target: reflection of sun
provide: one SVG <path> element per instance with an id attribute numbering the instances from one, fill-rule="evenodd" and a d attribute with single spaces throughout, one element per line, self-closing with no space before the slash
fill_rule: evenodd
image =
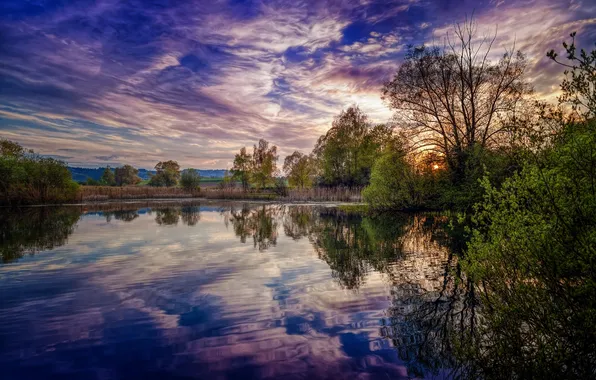
<path id="1" fill-rule="evenodd" d="M 438 164 L 434 164 L 433 167 L 434 171 L 435 170 L 439 169 L 439 165 Z"/>

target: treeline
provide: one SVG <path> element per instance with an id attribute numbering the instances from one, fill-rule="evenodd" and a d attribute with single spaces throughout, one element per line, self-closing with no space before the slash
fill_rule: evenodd
<path id="1" fill-rule="evenodd" d="M 146 185 L 158 187 L 169 187 L 180 186 L 187 190 L 198 190 L 200 185 L 200 176 L 198 170 L 192 168 L 181 171 L 179 164 L 175 161 L 169 160 L 170 161 L 159 162 L 155 167 L 156 173 L 151 175 Z M 103 173 L 99 180 L 88 178 L 84 185 L 95 186 L 129 186 L 141 184 L 142 180 L 139 176 L 139 170 L 131 165 L 123 165 L 112 170 L 109 166 L 105 168 Z"/>

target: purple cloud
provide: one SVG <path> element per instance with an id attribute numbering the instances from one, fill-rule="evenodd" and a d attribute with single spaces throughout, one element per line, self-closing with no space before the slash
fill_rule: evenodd
<path id="1" fill-rule="evenodd" d="M 374 122 L 386 122 L 392 115 L 380 99 L 381 85 L 396 71 L 407 45 L 434 41 L 451 25 L 473 12 L 480 26 L 500 31 L 497 50 L 514 42 L 527 53 L 531 64 L 528 74 L 540 96 L 555 92 L 562 71 L 544 58 L 546 50 L 559 47 L 569 32 L 576 30 L 583 45 L 596 41 L 596 6 L 589 2 L 545 0 L 448 2 L 436 0 L 254 1 L 232 5 L 209 1 L 189 2 L 115 2 L 107 0 L 75 2 L 66 4 L 43 1 L 34 3 L 9 0 L 0 5 L 0 136 L 21 142 L 43 154 L 66 157 L 71 164 L 90 166 L 118 161 L 149 168 L 162 159 L 177 159 L 184 167 L 229 168 L 234 153 L 242 146 L 251 146 L 262 136 L 280 147 L 281 158 L 295 150 L 309 151 L 319 135 L 325 132 L 334 116 L 351 104 L 358 103 Z"/>

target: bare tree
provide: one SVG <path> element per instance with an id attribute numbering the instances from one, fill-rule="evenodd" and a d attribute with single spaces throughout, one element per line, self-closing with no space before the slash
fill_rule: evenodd
<path id="1" fill-rule="evenodd" d="M 519 103 L 532 90 L 523 77 L 526 66 L 525 57 L 513 46 L 502 55 L 498 62 L 492 62 L 489 57 L 497 36 L 477 38 L 477 27 L 474 21 L 470 20 L 454 26 L 454 38 L 446 35 L 444 47 L 411 47 L 404 61 L 394 78 L 383 87 L 383 98 L 396 112 L 396 118 L 401 121 L 404 128 L 412 133 L 416 140 L 415 149 L 435 150 L 445 155 L 448 165 L 457 173 L 461 170 L 467 154 L 476 146 L 485 147 L 498 144 L 500 135 L 508 131 L 512 124 L 505 121 L 514 116 Z"/>

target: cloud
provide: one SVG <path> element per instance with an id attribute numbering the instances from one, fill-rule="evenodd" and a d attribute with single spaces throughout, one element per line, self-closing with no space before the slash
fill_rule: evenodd
<path id="1" fill-rule="evenodd" d="M 235 152 L 242 146 L 251 146 L 262 136 L 280 147 L 281 158 L 295 150 L 309 151 L 319 135 L 328 128 L 334 116 L 351 104 L 359 104 L 374 122 L 386 122 L 392 114 L 379 98 L 382 83 L 396 70 L 408 45 L 431 41 L 473 11 L 480 26 L 499 29 L 499 48 L 514 42 L 529 55 L 529 75 L 539 93 L 547 95 L 556 89 L 561 70 L 544 59 L 545 51 L 556 46 L 571 30 L 577 30 L 581 42 L 587 43 L 596 39 L 595 6 L 586 1 L 524 0 L 513 3 L 493 1 L 481 4 L 468 0 L 447 5 L 437 0 L 250 1 L 229 5 L 210 1 L 169 3 L 103 0 L 56 6 L 42 2 L 35 3 L 7 0 L 0 15 L 0 136 L 16 140 L 46 155 L 60 155 L 60 149 L 73 149 L 68 162 L 89 166 L 105 164 L 101 158 L 112 157 L 148 169 L 161 159 L 177 159 L 183 167 L 229 168 Z"/>

